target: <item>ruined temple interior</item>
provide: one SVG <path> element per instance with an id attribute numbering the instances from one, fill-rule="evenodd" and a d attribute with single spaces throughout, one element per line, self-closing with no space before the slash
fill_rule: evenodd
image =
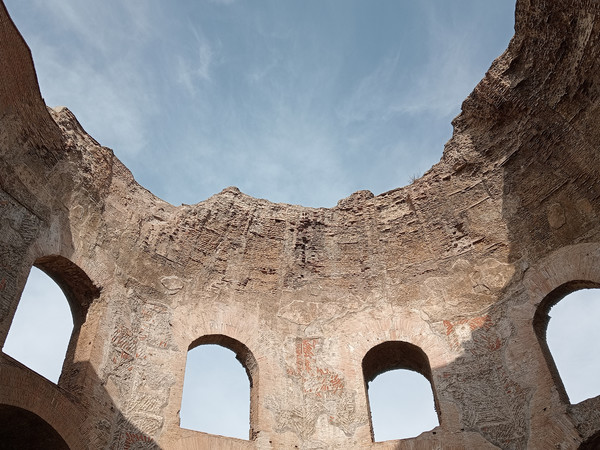
<path id="1" fill-rule="evenodd" d="M 129 449 L 317 449 L 586 449 L 600 446 L 600 396 L 571 404 L 545 341 L 549 309 L 571 291 L 600 285 L 600 46 L 600 3 L 593 0 L 519 0 L 516 4 L 514 38 L 465 101 L 441 160 L 412 184 L 376 196 L 359 190 L 332 208 L 308 208 L 259 200 L 231 187 L 195 205 L 172 206 L 143 188 L 112 152 L 88 135 L 68 108 L 48 109 L 40 94 L 31 52 L 0 2 L 0 337 L 4 343 L 31 267 L 42 269 L 63 289 L 74 315 L 74 329 L 57 386 L 3 353 L 0 357 L 0 439 L 12 448 Z M 249 439 L 230 438 L 180 428 L 179 415 L 187 350 L 203 344 L 218 344 L 234 351 L 251 379 Z M 422 373 L 432 385 L 439 426 L 414 438 L 374 442 L 365 383 L 382 373 L 398 367 Z"/>

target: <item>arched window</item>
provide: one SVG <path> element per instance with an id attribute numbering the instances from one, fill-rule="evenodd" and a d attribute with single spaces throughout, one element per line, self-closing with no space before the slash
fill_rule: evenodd
<path id="1" fill-rule="evenodd" d="M 427 356 L 420 348 L 407 342 L 389 341 L 378 345 L 367 352 L 363 360 L 363 372 L 366 385 L 372 428 L 373 440 L 378 441 L 414 437 L 439 425 L 439 418 L 436 407 L 437 403 L 432 383 L 431 370 Z"/>
<path id="2" fill-rule="evenodd" d="M 3 348 L 4 352 L 54 383 L 58 382 L 73 329 L 73 319 L 68 302 L 59 286 L 49 276 L 33 266 L 20 300 Z"/>
<path id="3" fill-rule="evenodd" d="M 90 304 L 100 295 L 100 290 L 91 280 L 83 270 L 65 257 L 58 255 L 50 255 L 39 258 L 35 261 L 11 324 L 2 352 L 15 358 L 28 367 L 68 390 L 73 394 L 77 394 L 82 386 L 81 380 L 86 377 L 86 370 L 80 365 L 85 361 L 91 346 L 87 345 L 75 356 L 78 349 L 77 345 L 84 325 Z M 49 355 L 52 362 L 46 361 Z M 44 348 L 45 344 L 50 344 L 48 348 Z"/>
<path id="4" fill-rule="evenodd" d="M 60 435 L 51 425 L 35 414 L 29 411 L 13 406 L 0 404 L 0 437 L 1 447 L 7 449 L 44 449 L 69 450 L 69 447 Z"/>
<path id="5" fill-rule="evenodd" d="M 581 287 L 593 287 L 593 284 L 584 282 L 573 282 L 554 291 L 542 303 L 538 309 L 534 322 L 538 336 L 552 374 L 565 402 L 578 403 L 586 399 L 600 395 L 600 381 L 597 374 L 600 367 L 600 360 L 596 357 L 600 352 L 600 328 L 597 323 L 600 316 L 600 289 L 577 289 Z"/>
<path id="6" fill-rule="evenodd" d="M 254 418 L 253 409 L 256 405 L 257 389 L 257 364 L 249 349 L 237 340 L 221 335 L 206 335 L 190 345 L 187 358 L 180 416 L 180 426 L 184 428 L 241 439 L 254 439 Z"/>
<path id="7" fill-rule="evenodd" d="M 600 446 L 600 432 L 597 432 L 590 437 L 579 446 L 578 450 L 597 450 Z"/>

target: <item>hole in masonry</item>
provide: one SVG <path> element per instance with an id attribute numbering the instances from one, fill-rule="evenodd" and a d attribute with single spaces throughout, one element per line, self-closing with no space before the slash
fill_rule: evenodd
<path id="1" fill-rule="evenodd" d="M 371 416 L 373 440 L 378 441 L 407 438 L 416 436 L 439 425 L 437 403 L 431 380 L 431 369 L 427 355 L 419 347 L 404 341 L 387 341 L 375 346 L 366 353 L 362 363 L 364 379 L 367 384 L 367 394 Z"/>
<path id="2" fill-rule="evenodd" d="M 67 300 L 62 290 L 52 279 L 39 269 L 32 267 L 26 285 L 24 289 L 3 348 L 3 352 L 9 355 L 34 371 L 53 382 L 58 383 L 73 329 L 73 317 Z"/>
<path id="3" fill-rule="evenodd" d="M 233 351 L 219 345 L 199 345 L 188 352 L 185 374 L 181 409 L 180 414 L 180 427 L 215 434 L 243 439 L 249 439 L 250 415 L 250 385 L 248 373 L 240 363 Z"/>
<path id="4" fill-rule="evenodd" d="M 381 441 L 414 437 L 439 425 L 430 382 L 422 374 L 409 370 L 393 370 L 377 376 L 369 385 L 369 398 L 375 441 Z"/>
<path id="5" fill-rule="evenodd" d="M 600 365 L 600 361 L 597 356 L 600 352 L 600 327 L 596 326 L 600 314 L 600 289 L 581 289 L 568 294 L 557 303 L 551 307 L 546 335 L 547 345 L 565 390 L 571 403 L 577 403 L 600 394 L 600 381 L 597 376 Z"/>

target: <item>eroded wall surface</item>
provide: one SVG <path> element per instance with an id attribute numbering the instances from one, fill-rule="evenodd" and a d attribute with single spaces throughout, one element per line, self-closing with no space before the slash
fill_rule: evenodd
<path id="1" fill-rule="evenodd" d="M 0 3 L 0 338 L 3 343 L 31 266 L 35 264 L 51 275 L 63 288 L 73 308 L 76 325 L 59 385 L 52 385 L 4 354 L 0 360 L 0 404 L 32 411 L 53 427 L 71 448 L 175 448 L 179 449 L 362 448 L 385 449 L 449 448 L 572 449 L 593 438 L 600 429 L 599 398 L 571 406 L 543 342 L 544 307 L 574 288 L 600 285 L 600 154 L 597 147 L 600 140 L 600 5 L 589 0 L 519 0 L 516 6 L 515 37 L 465 102 L 440 162 L 413 184 L 376 196 L 367 191 L 357 192 L 330 209 L 307 208 L 255 199 L 231 188 L 195 205 L 172 206 L 138 185 L 113 152 L 90 137 L 67 108 L 47 109 L 41 98 L 30 52 Z M 362 362 L 368 351 L 385 342 L 407 342 L 425 353 L 440 420 L 440 426 L 413 439 L 373 443 Z M 227 345 L 239 354 L 252 378 L 251 435 L 247 441 L 180 429 L 178 418 L 187 350 L 193 342 Z M 397 354 L 381 351 L 371 370 L 393 361 L 401 366 L 421 367 L 416 355 L 400 346 Z"/>

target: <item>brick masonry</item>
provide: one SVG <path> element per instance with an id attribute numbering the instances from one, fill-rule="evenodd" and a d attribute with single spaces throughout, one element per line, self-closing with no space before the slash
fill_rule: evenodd
<path id="1" fill-rule="evenodd" d="M 32 412 L 52 427 L 70 448 L 280 449 L 555 448 L 594 448 L 600 428 L 597 398 L 571 406 L 543 340 L 543 308 L 575 288 L 600 286 L 600 117 L 600 9 L 590 0 L 518 0 L 516 8 L 515 36 L 462 106 L 441 161 L 413 184 L 374 197 L 369 191 L 358 191 L 328 210 L 270 203 L 229 188 L 195 205 L 171 206 L 138 185 L 113 152 L 90 137 L 67 108 L 47 109 L 40 95 L 30 51 L 0 2 L 0 339 L 5 337 L 32 264 L 48 272 L 64 290 L 75 311 L 75 329 L 58 387 L 4 355 L 0 359 L 0 404 Z M 180 429 L 178 419 L 187 351 L 192 343 L 223 344 L 238 353 L 252 380 L 249 441 Z M 362 363 L 368 351 L 385 342 L 411 343 L 377 352 L 371 365 L 379 370 L 404 365 L 426 374 L 434 390 L 440 426 L 413 439 L 373 443 Z"/>

